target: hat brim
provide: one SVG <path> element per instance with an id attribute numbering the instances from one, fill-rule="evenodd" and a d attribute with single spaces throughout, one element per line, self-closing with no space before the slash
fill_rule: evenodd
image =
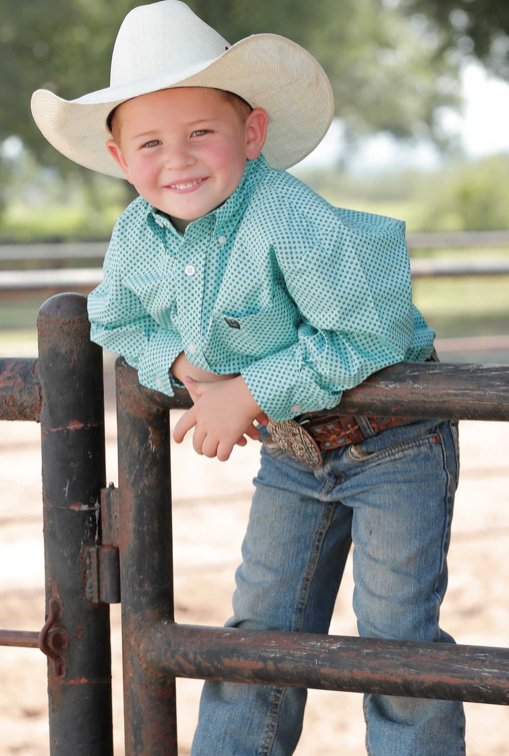
<path id="1" fill-rule="evenodd" d="M 107 118 L 112 109 L 129 99 L 163 89 L 188 86 L 217 88 L 233 92 L 243 98 L 253 107 L 263 107 L 269 115 L 269 125 L 263 153 L 268 163 L 274 168 L 286 169 L 301 161 L 316 147 L 326 134 L 334 114 L 334 99 L 329 79 L 316 59 L 303 48 L 285 37 L 273 34 L 258 34 L 238 42 L 213 61 L 205 62 L 197 69 L 181 72 L 178 76 L 166 74 L 95 92 L 72 101 L 64 100 L 48 90 L 38 90 L 33 94 L 31 102 L 32 113 L 38 127 L 49 142 L 59 151 L 74 162 L 104 174 L 125 179 L 124 175 L 106 148 L 106 141 L 112 138 L 106 124 Z"/>

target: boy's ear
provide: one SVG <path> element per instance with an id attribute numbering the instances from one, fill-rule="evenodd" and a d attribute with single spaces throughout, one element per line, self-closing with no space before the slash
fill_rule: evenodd
<path id="1" fill-rule="evenodd" d="M 266 139 L 268 124 L 268 116 L 266 111 L 259 107 L 254 109 L 249 114 L 246 119 L 245 127 L 246 141 L 246 157 L 251 160 L 257 158 L 260 154 Z"/>
<path id="2" fill-rule="evenodd" d="M 115 141 L 111 139 L 106 142 L 106 146 L 109 152 L 115 160 L 125 175 L 128 180 L 131 184 L 133 183 L 131 179 L 130 174 L 129 168 L 124 158 L 120 147 Z"/>

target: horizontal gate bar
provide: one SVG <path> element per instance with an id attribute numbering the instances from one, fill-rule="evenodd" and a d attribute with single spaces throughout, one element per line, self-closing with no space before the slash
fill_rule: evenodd
<path id="1" fill-rule="evenodd" d="M 402 362 L 372 374 L 364 382 L 352 389 L 344 391 L 341 401 L 335 408 L 323 411 L 324 415 L 336 414 L 341 415 L 388 416 L 416 418 L 466 419 L 496 421 L 509 421 L 509 364 L 467 364 L 424 362 Z M 186 389 L 176 388 L 174 398 L 149 389 L 142 389 L 144 395 L 157 406 L 169 409 L 191 408 L 192 402 Z M 135 371 L 124 363 L 123 358 L 118 358 L 117 363 L 122 369 Z"/>
<path id="2" fill-rule="evenodd" d="M 40 421 L 42 399 L 42 395 L 37 366 L 37 358 L 0 358 L 0 420 L 11 420 Z"/>
<path id="3" fill-rule="evenodd" d="M 426 643 L 273 631 L 265 631 L 180 625 L 165 620 L 146 630 L 139 646 L 140 659 L 151 669 L 169 676 L 238 682 L 386 694 L 391 695 L 509 705 L 509 649 L 441 643 Z"/>
<path id="4" fill-rule="evenodd" d="M 38 648 L 38 639 L 39 633 L 35 631 L 0 630 L 0 646 L 19 647 L 34 648 Z"/>

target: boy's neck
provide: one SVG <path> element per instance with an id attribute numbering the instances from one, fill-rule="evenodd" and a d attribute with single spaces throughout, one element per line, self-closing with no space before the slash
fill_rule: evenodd
<path id="1" fill-rule="evenodd" d="M 193 222 L 192 220 L 185 220 L 173 217 L 168 215 L 169 219 L 175 228 L 178 232 L 184 234 L 186 229 L 189 224 Z M 197 220 L 199 219 L 194 219 Z"/>

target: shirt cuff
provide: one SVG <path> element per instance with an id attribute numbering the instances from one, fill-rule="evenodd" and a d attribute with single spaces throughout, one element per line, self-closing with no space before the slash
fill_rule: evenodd
<path id="1" fill-rule="evenodd" d="M 271 420 L 286 421 L 304 413 L 333 408 L 339 403 L 343 392 L 326 390 L 320 386 L 320 376 L 303 361 L 299 344 L 294 344 L 287 348 L 255 362 L 240 371 L 256 402 Z"/>
<path id="2" fill-rule="evenodd" d="M 141 384 L 147 387 L 163 393 L 169 396 L 174 396 L 174 386 L 185 388 L 184 384 L 174 377 L 170 369 L 174 361 L 183 350 L 181 335 L 174 331 L 166 329 L 160 329 L 151 336 L 148 346 L 140 356 L 138 363 L 138 377 Z"/>

